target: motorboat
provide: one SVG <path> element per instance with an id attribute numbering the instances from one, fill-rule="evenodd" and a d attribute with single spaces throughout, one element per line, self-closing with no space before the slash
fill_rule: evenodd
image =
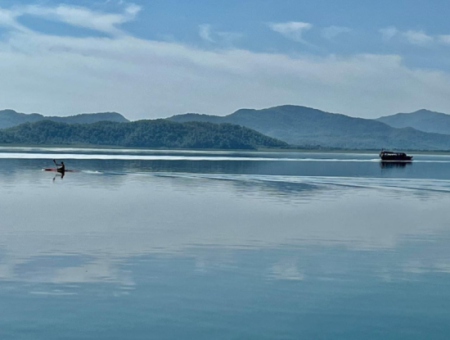
<path id="1" fill-rule="evenodd" d="M 389 151 L 385 150 L 382 150 L 379 155 L 379 156 L 383 162 L 387 161 L 400 162 L 408 162 L 412 161 L 413 156 L 408 156 L 406 153 Z"/>

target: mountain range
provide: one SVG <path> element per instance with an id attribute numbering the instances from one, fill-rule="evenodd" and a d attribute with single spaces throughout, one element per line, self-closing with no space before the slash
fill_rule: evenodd
<path id="1" fill-rule="evenodd" d="M 398 128 L 411 127 L 418 130 L 431 133 L 450 134 L 450 115 L 442 113 L 422 109 L 411 113 L 399 113 L 394 115 L 386 116 L 376 119 L 379 121 L 387 124 L 393 127 Z"/>
<path id="2" fill-rule="evenodd" d="M 0 142 L 63 144 L 71 144 L 75 143 L 88 144 L 133 146 L 192 147 L 195 143 L 198 147 L 219 148 L 231 148 L 231 144 L 239 148 L 272 147 L 286 147 L 287 143 L 294 147 L 309 148 L 377 150 L 381 148 L 403 150 L 450 150 L 450 115 L 424 110 L 408 113 L 401 113 L 376 119 L 355 118 L 341 114 L 327 112 L 302 106 L 286 105 L 259 110 L 242 109 L 226 116 L 218 116 L 192 113 L 177 115 L 169 118 L 150 121 L 130 122 L 120 114 L 112 112 L 89 114 L 83 114 L 67 117 L 48 117 L 38 114 L 24 114 L 9 110 L 0 111 Z M 71 137 L 65 139 L 45 121 L 63 124 L 56 126 Z M 205 125 L 188 124 L 183 127 L 172 125 L 161 125 L 163 121 L 181 123 L 209 123 Z M 236 134 L 236 126 L 248 128 L 245 134 Z M 186 135 L 188 127 L 193 129 L 193 140 Z M 208 135 L 209 141 L 195 135 L 200 132 Z M 146 136 L 146 134 L 156 134 L 163 143 L 159 143 L 153 136 Z M 101 134 L 92 127 L 84 125 L 93 125 L 101 129 Z M 234 135 L 226 139 L 226 134 L 232 131 Z M 87 138 L 86 131 L 95 134 Z M 168 132 L 174 141 L 163 134 Z M 116 143 L 113 135 L 118 132 Z M 65 126 L 70 124 L 81 125 L 70 127 Z M 148 140 L 141 144 L 138 139 Z M 148 122 L 159 122 L 153 126 Z M 226 124 L 226 128 L 219 128 L 222 124 Z M 47 133 L 51 130 L 54 135 Z M 106 122 L 117 123 L 112 125 Z"/>
<path id="3" fill-rule="evenodd" d="M 29 114 L 19 113 L 13 110 L 0 110 L 0 129 L 12 127 L 25 123 L 32 123 L 44 120 L 48 120 L 58 122 L 70 124 L 78 124 L 93 123 L 101 121 L 128 122 L 128 120 L 120 114 L 115 112 L 108 112 L 87 114 L 88 113 L 65 117 L 53 116 L 46 116 L 36 113 Z"/>
<path id="4" fill-rule="evenodd" d="M 405 123 L 399 128 L 391 126 L 386 122 L 379 120 L 357 118 L 301 106 L 286 105 L 261 110 L 247 109 L 242 109 L 223 117 L 195 114 L 187 114 L 174 116 L 169 119 L 179 122 L 200 121 L 218 123 L 230 123 L 248 127 L 271 137 L 279 139 L 295 146 L 346 149 L 379 149 L 384 148 L 410 150 L 450 150 L 450 135 L 421 131 L 417 129 L 419 123 L 414 127 L 409 127 L 407 121 L 408 115 L 403 116 Z M 431 122 L 428 126 L 432 126 Z"/>

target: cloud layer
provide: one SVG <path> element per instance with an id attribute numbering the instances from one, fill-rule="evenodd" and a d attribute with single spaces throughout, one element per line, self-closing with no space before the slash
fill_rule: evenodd
<path id="1" fill-rule="evenodd" d="M 332 55 L 321 57 L 303 54 L 261 53 L 213 43 L 225 38 L 206 25 L 200 28 L 200 35 L 213 46 L 205 49 L 180 43 L 141 39 L 128 34 L 121 25 L 136 18 L 140 8 L 134 5 L 125 6 L 122 12 L 111 14 L 93 11 L 87 8 L 62 5 L 57 7 L 31 6 L 0 10 L 0 24 L 8 30 L 0 42 L 1 101 L 0 107 L 9 107 L 24 112 L 65 115 L 83 112 L 108 111 L 119 111 L 131 119 L 163 117 L 184 112 L 197 112 L 215 114 L 227 114 L 244 107 L 259 108 L 285 104 L 305 105 L 334 112 L 340 112 L 357 116 L 373 117 L 423 108 L 450 112 L 450 76 L 447 72 L 408 68 L 399 55 L 356 54 L 343 57 Z M 33 31 L 19 22 L 22 15 L 31 15 L 105 33 L 104 37 L 77 37 L 48 35 Z M 308 23 L 271 24 L 272 29 L 296 41 L 304 42 L 303 33 L 313 27 Z M 332 30 L 331 36 L 345 32 L 341 30 Z"/>

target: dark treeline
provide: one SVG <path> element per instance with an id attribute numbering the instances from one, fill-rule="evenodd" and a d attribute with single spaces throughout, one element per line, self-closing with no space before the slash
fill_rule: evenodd
<path id="1" fill-rule="evenodd" d="M 131 147 L 170 148 L 194 148 L 227 149 L 281 148 L 288 147 L 286 143 L 264 135 L 248 128 L 230 124 L 217 124 L 202 122 L 179 123 L 162 119 L 157 120 L 145 120 L 127 123 L 106 122 L 99 122 L 91 124 L 68 124 L 45 120 L 33 123 L 27 123 L 0 131 L 0 143 L 5 144 L 63 145 L 105 145 Z"/>

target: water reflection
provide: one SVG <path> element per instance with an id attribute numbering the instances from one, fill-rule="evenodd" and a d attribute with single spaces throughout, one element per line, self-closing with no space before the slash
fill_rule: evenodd
<path id="1" fill-rule="evenodd" d="M 60 171 L 62 172 L 55 172 L 55 174 L 53 178 L 53 182 L 57 179 L 55 178 L 60 178 L 62 180 L 64 177 L 66 173 L 65 171 Z"/>
<path id="2" fill-rule="evenodd" d="M 412 164 L 412 162 L 394 162 L 390 161 L 392 162 L 380 162 L 380 167 L 383 169 L 402 168 L 413 165 Z"/>
<path id="3" fill-rule="evenodd" d="M 443 212 L 450 202 L 449 195 L 432 191 L 426 201 L 414 193 L 423 191 L 416 181 L 393 181 L 392 188 L 370 179 L 308 178 L 271 177 L 240 175 L 166 175 L 151 176 L 144 174 L 117 176 L 74 174 L 62 185 L 53 187 L 40 182 L 16 179 L 14 190 L 0 196 L 0 213 L 2 217 L 0 248 L 3 254 L 1 272 L 4 280 L 18 279 L 16 273 L 24 270 L 21 265 L 37 259 L 46 259 L 48 255 L 69 259 L 81 255 L 86 258 L 81 263 L 61 271 L 54 262 L 51 266 L 61 278 L 65 272 L 68 277 L 90 280 L 123 282 L 116 276 L 121 272 L 114 267 L 127 259 L 147 254 L 184 254 L 194 247 L 210 247 L 214 245 L 217 249 L 266 248 L 303 247 L 308 245 L 323 246 L 341 245 L 347 249 L 369 249 L 374 250 L 395 249 L 405 235 L 424 236 L 441 232 L 448 220 Z M 397 192 L 402 197 L 401 201 L 391 192 Z M 65 280 L 52 278 L 53 283 Z M 30 268 L 40 268 L 35 263 Z M 95 266 L 95 276 L 90 274 Z M 46 278 L 41 271 L 39 277 Z M 423 181 L 422 186 L 431 184 Z M 85 270 L 86 276 L 79 275 Z M 111 181 L 118 177 L 121 181 Z"/>
<path id="4" fill-rule="evenodd" d="M 424 240 L 403 238 L 395 251 L 380 252 L 343 248 L 339 245 L 242 249 L 230 249 L 218 247 L 191 247 L 182 253 L 166 255 L 148 254 L 127 258 L 115 264 L 113 270 L 107 262 L 90 264 L 88 258 L 58 257 L 50 258 L 38 257 L 26 265 L 16 267 L 15 272 L 21 272 L 20 276 L 0 284 L 0 296 L 5 306 L 13 303 L 14 308 L 0 309 L 0 316 L 3 323 L 0 333 L 6 336 L 5 332 L 20 332 L 23 328 L 23 320 L 33 317 L 35 328 L 26 339 L 59 339 L 78 331 L 77 338 L 117 339 L 129 337 L 146 339 L 150 331 L 166 338 L 210 339 L 212 333 L 229 338 L 237 338 L 244 333 L 246 339 L 272 339 L 276 338 L 297 339 L 306 334 L 309 338 L 362 339 L 370 331 L 370 338 L 401 338 L 406 331 L 410 334 L 408 338 L 419 339 L 429 336 L 435 339 L 444 339 L 450 329 L 447 322 L 450 314 L 446 306 L 450 300 L 448 270 L 450 260 L 448 236 Z M 133 325 L 132 329 L 125 326 L 129 323 Z M 103 334 L 97 334 L 100 326 Z M 84 261 L 86 266 L 77 266 Z M 159 326 L 164 319 L 164 327 Z"/>

